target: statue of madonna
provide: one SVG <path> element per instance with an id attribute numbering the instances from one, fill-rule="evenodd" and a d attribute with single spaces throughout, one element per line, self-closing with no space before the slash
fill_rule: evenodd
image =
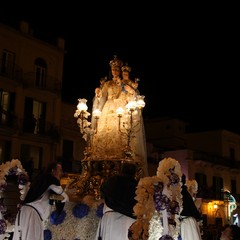
<path id="1" fill-rule="evenodd" d="M 109 161 L 134 161 L 141 166 L 141 176 L 147 176 L 147 158 L 145 137 L 142 116 L 142 109 L 145 105 L 143 100 L 144 96 L 140 96 L 137 89 L 138 83 L 131 80 L 129 76 L 131 69 L 128 65 L 124 66 L 122 61 L 115 56 L 113 60 L 110 61 L 111 77 L 109 80 L 105 79 L 101 80 L 101 86 L 95 89 L 95 96 L 93 100 L 92 117 L 92 128 L 94 132 L 91 145 L 91 160 L 98 161 L 106 160 Z M 101 113 L 100 115 L 96 115 L 96 113 Z"/>

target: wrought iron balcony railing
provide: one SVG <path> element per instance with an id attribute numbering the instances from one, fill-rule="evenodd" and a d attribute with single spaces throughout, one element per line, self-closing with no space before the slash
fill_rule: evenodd
<path id="1" fill-rule="evenodd" d="M 61 94 L 62 83 L 62 79 L 59 80 L 52 76 L 48 75 L 47 74 L 43 81 L 41 78 L 41 82 L 37 82 L 36 79 L 36 73 L 34 72 L 24 72 L 22 68 L 16 64 L 15 64 L 8 62 L 3 62 L 1 58 L 0 61 L 0 77 L 2 77 L 10 79 L 20 84 L 25 88 L 33 88 L 51 92 L 58 94 Z"/>

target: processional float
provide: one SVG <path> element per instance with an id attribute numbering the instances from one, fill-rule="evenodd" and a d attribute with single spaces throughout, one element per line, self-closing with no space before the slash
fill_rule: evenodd
<path id="1" fill-rule="evenodd" d="M 108 80 L 107 77 L 100 80 L 100 87 L 102 94 L 101 96 L 95 96 L 93 100 L 92 113 L 88 112 L 87 99 L 83 98 L 79 98 L 76 110 L 74 116 L 77 120 L 78 125 L 83 138 L 86 142 L 86 146 L 84 150 L 84 157 L 81 161 L 82 173 L 78 176 L 74 175 L 68 185 L 68 189 L 76 189 L 75 197 L 81 198 L 87 195 L 91 195 L 97 200 L 101 199 L 100 191 L 100 187 L 103 182 L 110 177 L 121 172 L 121 167 L 123 163 L 131 163 L 137 165 L 137 169 L 136 178 L 139 179 L 147 174 L 147 161 L 146 146 L 142 113 L 144 106 L 145 108 L 144 96 L 139 94 L 137 87 L 139 79 L 123 81 L 121 78 L 116 84 L 112 79 Z M 115 57 L 110 63 L 111 67 L 116 66 L 129 71 L 132 69 L 127 65 L 123 66 L 123 62 Z M 128 94 L 125 88 L 126 84 L 130 88 L 132 94 Z M 109 91 L 107 96 L 104 96 L 104 90 Z"/>

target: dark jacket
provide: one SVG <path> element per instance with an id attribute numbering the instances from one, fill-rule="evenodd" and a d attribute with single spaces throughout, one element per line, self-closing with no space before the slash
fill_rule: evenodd
<path id="1" fill-rule="evenodd" d="M 183 205 L 183 209 L 180 215 L 183 216 L 189 216 L 193 217 L 198 221 L 202 219 L 201 215 L 196 206 L 190 193 L 188 192 L 186 184 L 182 186 L 182 192 L 181 190 L 182 195 Z"/>

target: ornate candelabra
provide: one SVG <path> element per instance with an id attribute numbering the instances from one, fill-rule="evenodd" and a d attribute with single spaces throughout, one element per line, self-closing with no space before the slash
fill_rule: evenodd
<path id="1" fill-rule="evenodd" d="M 145 104 L 144 100 L 145 96 L 141 95 L 138 95 L 134 100 L 127 103 L 126 106 L 127 112 L 125 113 L 124 109 L 120 107 L 116 110 L 117 115 L 119 119 L 118 127 L 119 131 L 122 135 L 127 137 L 126 148 L 125 146 L 124 152 L 126 156 L 126 158 L 130 158 L 130 160 L 133 156 L 133 151 L 131 148 L 131 140 L 135 137 L 136 137 L 137 132 L 139 132 L 142 126 L 142 110 L 145 106 Z M 123 122 L 122 119 L 126 119 Z"/>
<path id="2" fill-rule="evenodd" d="M 69 184 L 69 188 L 77 189 L 77 194 L 74 196 L 72 196 L 73 200 L 75 196 L 75 198 L 82 197 L 85 195 L 90 195 L 94 196 L 96 200 L 100 200 L 100 188 L 101 182 L 97 180 L 100 176 L 94 174 L 94 170 L 93 164 L 95 164 L 91 161 L 92 147 L 92 141 L 93 135 L 97 133 L 98 127 L 98 122 L 101 112 L 99 109 L 94 110 L 93 113 L 94 123 L 89 122 L 88 119 L 91 114 L 86 110 L 88 110 L 87 101 L 86 99 L 78 99 L 77 109 L 74 114 L 74 117 L 77 118 L 77 123 L 80 129 L 80 133 L 81 133 L 84 140 L 86 141 L 87 145 L 85 148 L 84 153 L 85 157 L 82 161 L 82 171 L 81 175 L 75 178 L 73 176 L 71 183 Z"/>
<path id="3" fill-rule="evenodd" d="M 98 109 L 97 108 L 94 112 L 93 110 L 93 116 L 95 119 L 95 126 L 94 130 L 92 127 L 92 123 L 88 121 L 89 116 L 92 115 L 86 110 L 88 110 L 87 101 L 86 99 L 78 99 L 78 102 L 77 109 L 75 112 L 74 117 L 78 118 L 77 122 L 80 129 L 81 134 L 83 135 L 83 139 L 87 142 L 87 147 L 85 148 L 84 155 L 88 158 L 91 154 L 92 141 L 92 137 L 96 132 L 97 134 L 98 121 L 101 114 L 101 111 Z"/>
<path id="4" fill-rule="evenodd" d="M 145 107 L 144 96 L 139 95 L 133 100 L 128 102 L 124 108 L 118 108 L 116 111 L 116 118 L 118 118 L 118 130 L 121 134 L 120 135 L 124 143 L 123 148 L 125 159 L 120 158 L 113 161 L 108 159 L 94 159 L 94 150 L 96 146 L 93 146 L 93 138 L 95 134 L 101 134 L 99 131 L 98 123 L 101 116 L 101 112 L 98 108 L 92 112 L 92 121 L 88 121 L 89 116 L 91 115 L 88 111 L 87 100 L 85 99 L 78 99 L 78 104 L 74 115 L 77 119 L 77 123 L 83 138 L 87 143 L 84 152 L 85 157 L 82 161 L 82 172 L 80 178 L 77 180 L 72 182 L 70 188 L 76 188 L 78 196 L 87 195 L 94 195 L 96 200 L 100 198 L 100 186 L 102 181 L 112 175 L 121 172 L 121 164 L 125 162 L 131 162 L 138 165 L 140 170 L 142 166 L 135 160 L 135 144 L 131 141 L 137 137 L 137 133 L 142 129 L 142 109 Z M 101 181 L 97 181 L 98 184 L 95 183 L 97 178 L 101 178 Z M 99 171 L 101 171 L 101 175 L 99 175 Z"/>

